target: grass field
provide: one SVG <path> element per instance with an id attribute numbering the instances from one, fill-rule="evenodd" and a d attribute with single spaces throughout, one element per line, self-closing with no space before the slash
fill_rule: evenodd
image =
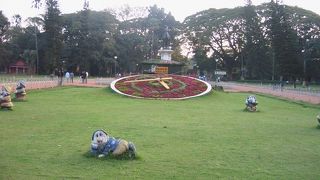
<path id="1" fill-rule="evenodd" d="M 0 158 L 0 179 L 219 179 L 320 179 L 320 130 L 317 126 L 316 116 L 320 111 L 320 107 L 275 99 L 271 97 L 258 95 L 259 107 L 259 112 L 251 113 L 243 111 L 245 98 L 249 94 L 215 92 L 206 96 L 182 101 L 165 101 L 132 99 L 115 94 L 110 89 L 66 87 L 32 91 L 28 93 L 26 102 L 14 102 L 14 111 L 0 111 L 0 139 L 1 143 Z M 134 142 L 137 148 L 138 156 L 137 160 L 121 160 L 112 158 L 100 159 L 88 155 L 92 132 L 98 129 L 104 129 L 114 136 L 123 138 Z"/>

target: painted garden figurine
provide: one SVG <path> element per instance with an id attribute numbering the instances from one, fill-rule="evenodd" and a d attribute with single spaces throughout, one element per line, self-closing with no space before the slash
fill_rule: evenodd
<path id="1" fill-rule="evenodd" d="M 117 139 L 108 135 L 105 131 L 101 130 L 98 130 L 93 133 L 92 137 L 91 148 L 91 153 L 94 155 L 100 157 L 98 158 L 104 157 L 108 155 L 112 155 L 117 156 L 122 155 L 126 153 L 128 153 L 129 158 L 133 159 L 136 155 L 136 149 L 134 144 L 125 140 L 121 139 Z"/>
<path id="2" fill-rule="evenodd" d="M 246 108 L 248 111 L 255 112 L 257 108 L 258 102 L 256 99 L 256 97 L 252 95 L 251 95 L 247 97 L 246 100 L 245 105 L 246 103 Z"/>
<path id="3" fill-rule="evenodd" d="M 13 105 L 11 101 L 10 90 L 10 88 L 5 86 L 2 86 L 1 90 L 0 91 L 0 105 L 1 109 L 7 109 L 12 110 Z"/>
<path id="4" fill-rule="evenodd" d="M 16 88 L 15 95 L 16 99 L 19 100 L 25 100 L 26 94 L 25 86 L 25 82 L 23 81 L 19 81 Z"/>

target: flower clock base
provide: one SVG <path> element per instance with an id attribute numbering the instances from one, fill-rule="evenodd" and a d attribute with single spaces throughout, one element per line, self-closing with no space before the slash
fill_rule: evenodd
<path id="1" fill-rule="evenodd" d="M 123 95 L 136 98 L 155 99 L 175 99 L 177 100 L 182 99 L 186 99 L 201 96 L 209 93 L 212 89 L 211 85 L 208 83 L 199 79 L 187 76 L 173 75 L 163 75 L 149 74 L 147 75 L 142 75 L 128 76 L 116 80 L 111 83 L 111 88 L 116 92 Z"/>

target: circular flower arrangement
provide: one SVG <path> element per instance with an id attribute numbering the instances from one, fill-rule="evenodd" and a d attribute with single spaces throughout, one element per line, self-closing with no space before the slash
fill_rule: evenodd
<path id="1" fill-rule="evenodd" d="M 121 78 L 116 80 L 111 83 L 111 88 L 118 93 L 124 95 L 137 98 L 156 99 L 184 99 L 201 96 L 210 92 L 212 88 L 210 84 L 206 82 L 192 77 L 176 75 L 161 75 L 150 74 L 146 75 L 141 75 L 129 76 Z"/>

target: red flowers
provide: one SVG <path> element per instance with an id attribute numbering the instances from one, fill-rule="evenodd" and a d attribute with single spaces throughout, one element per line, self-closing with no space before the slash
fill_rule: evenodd
<path id="1" fill-rule="evenodd" d="M 172 77 L 172 79 L 167 79 L 163 80 L 169 87 L 171 89 L 167 89 L 157 80 L 147 80 L 150 79 L 161 78 L 160 76 L 152 74 L 153 75 L 144 75 L 130 76 L 119 79 L 111 83 L 111 88 L 117 92 L 121 94 L 133 97 L 140 98 L 165 99 L 184 99 L 203 95 L 211 91 L 211 85 L 205 82 L 195 78 L 186 76 L 174 75 L 167 75 L 162 77 L 162 78 L 167 77 Z M 127 82 L 125 81 L 139 80 L 145 80 L 147 81 Z"/>

